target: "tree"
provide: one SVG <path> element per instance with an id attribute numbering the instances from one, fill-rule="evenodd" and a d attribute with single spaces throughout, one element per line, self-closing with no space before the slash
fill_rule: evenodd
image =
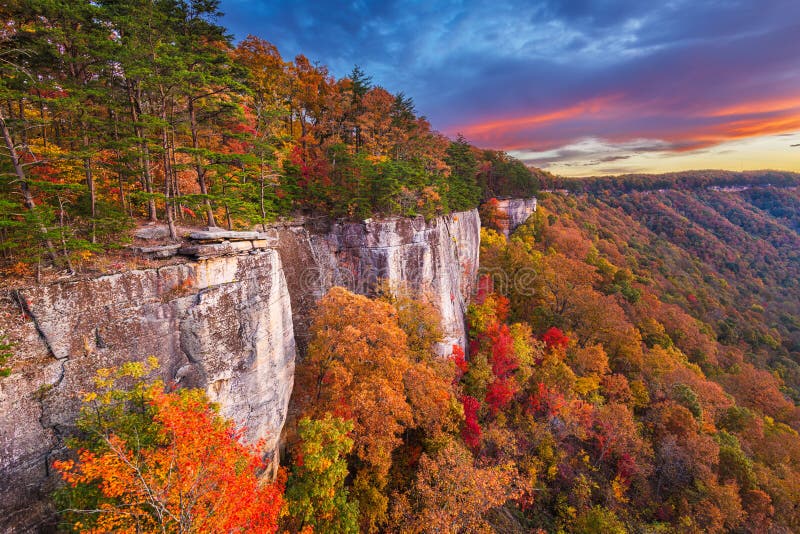
<path id="1" fill-rule="evenodd" d="M 355 295 L 340 287 L 334 287 L 319 303 L 311 328 L 311 337 L 306 358 L 297 370 L 297 403 L 301 414 L 321 419 L 327 413 L 353 421 L 354 456 L 359 459 L 352 493 L 359 502 L 362 528 L 370 532 L 386 520 L 387 498 L 381 493 L 388 482 L 392 451 L 402 443 L 400 434 L 413 423 L 413 413 L 405 395 L 403 380 L 410 363 L 408 356 L 407 337 L 398 325 L 396 312 L 389 303 L 372 301 L 366 297 Z"/>
<path id="2" fill-rule="evenodd" d="M 351 422 L 328 415 L 324 419 L 316 420 L 305 418 L 298 423 L 297 433 L 301 441 L 297 451 L 292 470 L 287 482 L 286 498 L 289 517 L 287 523 L 293 532 L 300 532 L 310 526 L 316 534 L 358 533 L 358 512 L 357 503 L 350 501 L 344 483 L 348 473 L 346 458 L 353 446 L 353 440 L 347 436 L 354 429 Z"/>
<path id="3" fill-rule="evenodd" d="M 76 531 L 109 532 L 275 532 L 283 500 L 283 480 L 264 484 L 260 479 L 266 467 L 256 446 L 243 445 L 240 441 L 242 434 L 211 405 L 202 390 L 165 391 L 162 382 L 148 383 L 142 379 L 158 362 L 154 359 L 144 363 L 128 363 L 117 370 L 101 369 L 96 380 L 97 391 L 86 394 L 77 425 L 82 434 L 68 442 L 78 458 L 56 461 L 53 465 L 67 484 L 57 492 L 57 500 L 63 504 L 65 526 Z M 121 385 L 132 380 L 129 388 Z"/>
<path id="4" fill-rule="evenodd" d="M 499 202 L 494 196 L 483 203 L 480 207 L 480 216 L 482 228 L 490 229 L 502 233 L 507 233 L 509 226 L 509 219 L 508 214 L 503 211 L 499 206 Z"/>
<path id="5" fill-rule="evenodd" d="M 513 478 L 510 466 L 478 467 L 471 453 L 456 441 L 452 441 L 434 455 L 424 454 L 420 460 L 420 466 L 415 483 L 408 495 L 399 496 L 393 511 L 393 520 L 403 532 L 441 532 L 446 533 L 473 532 L 492 532 L 490 525 L 486 522 L 485 515 L 491 509 L 501 505 L 514 496 L 511 484 Z"/>
<path id="6" fill-rule="evenodd" d="M 447 195 L 450 207 L 455 210 L 464 210 L 472 208 L 478 205 L 480 198 L 480 189 L 477 184 L 476 177 L 478 166 L 472 148 L 460 133 L 447 149 L 445 161 L 450 168 Z"/>
<path id="7" fill-rule="evenodd" d="M 307 356 L 297 369 L 295 386 L 297 407 L 301 416 L 323 419 L 329 414 L 352 422 L 353 449 L 349 456 L 351 494 L 359 502 L 360 525 L 363 531 L 375 531 L 386 523 L 389 500 L 388 487 L 402 478 L 399 474 L 415 466 L 420 452 L 436 448 L 458 430 L 462 415 L 453 388 L 455 367 L 451 360 L 434 358 L 432 345 L 439 337 L 439 328 L 427 317 L 419 317 L 417 313 L 431 313 L 430 305 L 414 301 L 404 289 L 384 286 L 380 294 L 381 300 L 372 300 L 335 286 L 320 301 L 314 316 Z"/>
<path id="8" fill-rule="evenodd" d="M 628 530 L 625 527 L 624 523 L 618 518 L 614 512 L 599 506 L 595 506 L 580 516 L 572 526 L 571 531 L 580 534 L 606 533 L 611 534 L 627 534 Z"/>

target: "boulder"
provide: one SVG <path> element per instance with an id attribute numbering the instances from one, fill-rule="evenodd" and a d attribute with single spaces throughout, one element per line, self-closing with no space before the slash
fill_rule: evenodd
<path id="1" fill-rule="evenodd" d="M 134 236 L 136 239 L 147 240 L 155 240 L 169 238 L 169 228 L 165 225 L 154 225 L 149 225 L 139 228 L 134 232 Z"/>
<path id="2" fill-rule="evenodd" d="M 152 259 L 159 259 L 168 258 L 176 255 L 181 247 L 181 244 L 171 244 L 167 245 L 146 247 L 133 247 L 132 250 L 137 254 Z"/>

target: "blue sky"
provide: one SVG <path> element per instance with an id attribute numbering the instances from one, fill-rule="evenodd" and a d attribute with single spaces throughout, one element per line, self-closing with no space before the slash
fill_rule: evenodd
<path id="1" fill-rule="evenodd" d="M 435 128 L 450 136 L 462 131 L 476 145 L 507 150 L 525 161 L 564 174 L 579 175 L 700 168 L 779 168 L 800 171 L 800 137 L 800 0 L 706 0 L 651 2 L 639 0 L 515 1 L 307 2 L 222 0 L 221 9 L 226 14 L 221 21 L 239 39 L 251 33 L 273 42 L 287 59 L 299 53 L 327 65 L 335 76 L 344 76 L 357 63 L 380 85 L 393 92 L 401 91 L 414 98 L 418 111 L 428 117 Z"/>

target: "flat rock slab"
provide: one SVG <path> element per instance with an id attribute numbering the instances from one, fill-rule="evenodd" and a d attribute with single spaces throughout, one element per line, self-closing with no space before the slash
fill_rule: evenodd
<path id="1" fill-rule="evenodd" d="M 133 251 L 138 254 L 152 259 L 161 258 L 168 258 L 177 254 L 182 245 L 178 244 L 170 244 L 172 245 L 167 245 L 147 247 L 134 247 Z"/>
<path id="2" fill-rule="evenodd" d="M 165 225 L 153 225 L 151 226 L 147 226 L 137 229 L 134 233 L 134 238 L 145 240 L 152 240 L 163 239 L 169 237 L 169 228 Z"/>
<path id="3" fill-rule="evenodd" d="M 180 247 L 178 253 L 182 255 L 189 256 L 199 259 L 202 259 L 234 254 L 240 251 L 229 242 L 225 242 L 221 243 L 214 243 L 187 245 Z M 249 248 L 253 248 L 251 244 Z"/>
<path id="4" fill-rule="evenodd" d="M 234 241 L 247 241 L 254 240 L 259 238 L 259 233 L 252 231 L 197 231 L 189 234 L 189 239 L 196 241 L 211 242 Z"/>

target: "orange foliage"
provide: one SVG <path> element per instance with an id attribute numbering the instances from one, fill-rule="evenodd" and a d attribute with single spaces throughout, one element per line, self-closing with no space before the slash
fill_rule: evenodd
<path id="1" fill-rule="evenodd" d="M 268 533 L 277 531 L 277 521 L 282 504 L 283 479 L 271 484 L 261 484 L 259 475 L 265 467 L 255 448 L 240 444 L 241 432 L 210 409 L 202 393 L 197 392 L 163 393 L 151 389 L 149 402 L 155 410 L 154 422 L 160 426 L 158 446 L 141 448 L 112 433 L 106 440 L 106 447 L 99 451 L 79 450 L 78 461 L 55 461 L 54 466 L 70 486 L 88 485 L 98 487 L 104 497 L 115 504 L 102 503 L 92 532 L 161 532 L 164 528 L 170 530 L 225 533 L 239 531 Z"/>

